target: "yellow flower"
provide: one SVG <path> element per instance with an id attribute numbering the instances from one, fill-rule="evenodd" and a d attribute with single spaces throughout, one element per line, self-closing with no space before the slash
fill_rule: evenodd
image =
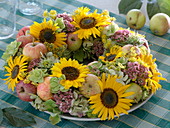
<path id="1" fill-rule="evenodd" d="M 49 15 L 48 10 L 47 12 L 47 8 L 43 13 L 43 17 L 47 18 Z"/>
<path id="2" fill-rule="evenodd" d="M 153 55 L 149 54 L 146 55 L 141 55 L 140 60 L 142 60 L 138 62 L 140 62 L 146 67 L 148 67 L 150 69 L 149 76 L 150 77 L 147 81 L 147 85 L 143 86 L 147 89 L 151 89 L 152 90 L 152 94 L 153 93 L 157 90 L 162 87 L 159 83 L 160 80 L 167 80 L 161 76 L 163 75 L 157 70 L 157 65 L 155 63 L 156 59 L 157 58 L 153 59 Z"/>
<path id="3" fill-rule="evenodd" d="M 58 77 L 62 77 L 60 76 L 65 75 L 66 79 L 65 80 L 61 80 L 60 83 L 66 88 L 64 89 L 68 89 L 72 86 L 76 88 L 80 87 L 82 85 L 81 83 L 85 81 L 85 78 L 89 72 L 89 68 L 88 70 L 87 66 L 83 65 L 78 63 L 78 61 L 69 59 L 68 62 L 65 58 L 61 58 L 60 61 L 60 63 L 55 63 L 53 67 L 51 68 L 52 72 L 52 75 L 50 76 Z"/>
<path id="4" fill-rule="evenodd" d="M 99 84 L 101 88 L 102 92 L 99 94 L 94 95 L 90 97 L 89 102 L 90 100 L 90 104 L 94 104 L 91 107 L 91 109 L 94 109 L 92 113 L 93 114 L 97 114 L 98 112 L 98 117 L 100 117 L 102 121 L 103 120 L 109 119 L 108 120 L 114 119 L 115 114 L 118 118 L 119 116 L 119 114 L 123 113 L 128 114 L 127 110 L 129 110 L 131 105 L 133 104 L 129 103 L 133 101 L 134 100 L 129 99 L 124 98 L 133 94 L 135 93 L 133 92 L 129 92 L 125 93 L 125 90 L 131 85 L 123 85 L 120 83 L 116 82 L 116 78 L 117 77 L 108 75 L 107 79 L 105 74 L 103 74 L 102 77 L 101 81 L 99 81 Z"/>
<path id="5" fill-rule="evenodd" d="M 27 63 L 28 57 L 21 55 L 20 56 L 16 56 L 14 59 L 14 61 L 11 55 L 8 61 L 8 66 L 4 66 L 4 67 L 7 71 L 9 73 L 4 76 L 9 76 L 5 79 L 2 79 L 6 81 L 5 85 L 6 84 L 7 84 L 9 89 L 13 89 L 11 90 L 14 91 L 14 87 L 16 87 L 16 84 L 20 81 L 18 80 L 23 80 L 23 72 L 27 70 Z"/>
<path id="6" fill-rule="evenodd" d="M 82 7 L 75 11 L 76 13 L 72 16 L 74 20 L 74 21 L 70 23 L 72 24 L 77 28 L 79 29 L 73 33 L 76 34 L 78 34 L 78 38 L 82 39 L 83 38 L 88 39 L 90 35 L 93 35 L 96 39 L 96 36 L 100 36 L 101 33 L 99 29 L 100 26 L 111 24 L 108 21 L 108 17 L 106 16 L 101 15 L 103 14 L 98 14 L 96 9 L 93 13 L 88 14 L 87 12 L 91 9 L 89 9 L 86 7 Z"/>
<path id="7" fill-rule="evenodd" d="M 57 14 L 58 13 L 54 10 L 50 10 L 49 15 L 52 19 L 55 19 Z"/>
<path id="8" fill-rule="evenodd" d="M 110 62 L 115 60 L 120 57 L 122 57 L 122 48 L 120 46 L 116 45 L 115 45 L 110 49 L 110 53 L 106 53 L 106 55 L 104 56 L 99 56 L 99 60 L 100 59 L 104 62 Z"/>
<path id="9" fill-rule="evenodd" d="M 30 34 L 34 36 L 36 38 L 42 43 L 46 42 L 51 43 L 52 43 L 56 46 L 54 47 L 59 47 L 66 44 L 64 41 L 66 40 L 66 34 L 64 33 L 57 33 L 57 30 L 60 28 L 56 25 L 58 24 L 53 24 L 53 21 L 52 20 L 46 21 L 46 19 L 43 19 L 45 20 L 41 23 L 34 22 L 34 23 L 35 24 L 31 25 L 30 30 Z"/>

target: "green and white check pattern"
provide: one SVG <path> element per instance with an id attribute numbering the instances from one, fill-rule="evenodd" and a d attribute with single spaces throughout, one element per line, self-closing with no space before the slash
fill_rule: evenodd
<path id="1" fill-rule="evenodd" d="M 158 59 L 156 61 L 159 70 L 168 81 L 161 81 L 162 89 L 156 92 L 148 102 L 138 109 L 132 112 L 127 115 L 121 116 L 118 120 L 106 121 L 96 121 L 92 122 L 76 121 L 62 119 L 62 120 L 59 124 L 55 125 L 50 124 L 48 120 L 49 115 L 43 112 L 36 110 L 27 102 L 22 101 L 17 97 L 16 92 L 11 92 L 13 91 L 7 89 L 7 87 L 2 79 L 5 72 L 3 72 L 3 66 L 5 62 L 1 58 L 0 61 L 0 106 L 1 108 L 13 106 L 24 110 L 34 116 L 37 124 L 31 127 L 36 128 L 58 128 L 56 127 L 63 128 L 85 128 L 83 127 L 92 128 L 130 128 L 134 127 L 139 128 L 155 128 L 159 127 L 164 128 L 170 128 L 170 33 L 160 37 L 153 35 L 147 26 L 146 26 L 137 32 L 145 35 L 147 40 L 148 40 L 150 45 L 151 51 L 154 57 Z M 77 7 L 86 6 L 90 8 L 93 12 L 96 8 L 95 7 L 79 2 L 75 0 L 41 0 L 44 4 L 42 9 L 55 9 L 59 13 L 67 12 L 71 12 L 77 8 Z M 31 25 L 34 21 L 41 22 L 43 18 L 41 17 L 42 13 L 34 16 L 26 16 L 17 11 L 17 31 L 24 26 Z M 11 41 L 15 40 L 15 35 L 14 37 L 4 40 L 0 40 L 0 57 L 1 57 L 7 46 Z M 109 14 L 116 18 L 116 23 L 120 26 L 126 28 L 125 18 L 119 16 L 112 13 Z M 14 128 L 8 124 L 5 119 L 0 126 L 1 127 Z M 103 10 L 99 9 L 97 10 L 100 12 Z"/>

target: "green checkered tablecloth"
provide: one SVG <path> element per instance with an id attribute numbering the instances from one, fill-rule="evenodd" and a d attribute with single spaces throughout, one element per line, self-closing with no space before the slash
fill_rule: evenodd
<path id="1" fill-rule="evenodd" d="M 53 128 L 57 127 L 68 128 L 79 128 L 83 127 L 92 128 L 107 128 L 111 127 L 116 128 L 116 127 L 121 128 L 129 128 L 133 127 L 144 128 L 151 128 L 155 127 L 170 128 L 170 34 L 167 34 L 161 37 L 153 35 L 146 25 L 140 30 L 138 32 L 145 35 L 147 40 L 148 40 L 150 45 L 151 51 L 154 57 L 158 59 L 156 61 L 159 70 L 168 81 L 161 81 L 162 89 L 156 92 L 148 102 L 141 107 L 127 115 L 121 116 L 118 120 L 106 121 L 93 121 L 89 122 L 83 121 L 74 121 L 70 120 L 62 119 L 62 121 L 56 125 L 50 124 L 48 120 L 49 116 L 48 114 L 34 109 L 31 105 L 27 102 L 22 101 L 17 97 L 16 92 L 11 92 L 13 91 L 7 89 L 7 87 L 2 79 L 4 74 L 3 70 L 3 66 L 5 62 L 0 58 L 0 78 L 1 76 L 0 83 L 0 107 L 2 108 L 12 106 L 26 111 L 35 117 L 37 124 L 32 126 L 38 128 Z M 55 9 L 59 13 L 67 12 L 71 12 L 78 7 L 85 6 L 89 7 L 93 12 L 96 8 L 93 6 L 82 3 L 75 0 L 41 0 L 44 4 L 42 9 Z M 34 21 L 41 22 L 43 18 L 41 17 L 42 13 L 37 15 L 31 16 L 26 16 L 17 11 L 17 31 L 24 26 L 31 25 Z M 11 41 L 15 40 L 15 34 L 13 37 L 5 40 L 0 40 L 0 57 L 4 53 L 6 47 Z M 120 27 L 128 28 L 125 22 L 125 18 L 112 13 L 109 14 L 116 18 L 116 22 Z M 0 126 L 1 127 L 14 128 L 8 124 L 5 119 Z M 97 8 L 101 13 L 102 9 Z"/>

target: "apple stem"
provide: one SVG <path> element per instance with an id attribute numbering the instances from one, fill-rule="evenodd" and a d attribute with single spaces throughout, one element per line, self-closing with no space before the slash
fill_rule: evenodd
<path id="1" fill-rule="evenodd" d="M 35 44 L 34 39 L 33 37 L 33 45 L 31 46 L 36 46 L 36 42 Z"/>

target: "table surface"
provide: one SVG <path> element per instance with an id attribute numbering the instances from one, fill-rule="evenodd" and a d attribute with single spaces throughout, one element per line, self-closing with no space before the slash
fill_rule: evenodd
<path id="1" fill-rule="evenodd" d="M 142 128 L 151 128 L 155 127 L 170 128 L 170 34 L 167 34 L 161 37 L 153 35 L 147 26 L 146 26 L 137 32 L 145 35 L 147 40 L 148 40 L 150 45 L 151 51 L 153 55 L 157 60 L 156 62 L 159 70 L 168 81 L 161 81 L 162 89 L 156 92 L 148 102 L 141 107 L 127 115 L 121 116 L 118 120 L 106 121 L 94 121 L 90 122 L 80 121 L 75 121 L 62 119 L 62 121 L 56 125 L 50 124 L 48 120 L 49 116 L 48 114 L 34 109 L 31 105 L 27 102 L 22 101 L 17 97 L 16 92 L 11 92 L 13 91 L 7 89 L 7 87 L 2 79 L 4 74 L 3 70 L 4 70 L 3 66 L 5 62 L 1 58 L 0 61 L 0 102 L 0 106 L 1 108 L 13 106 L 26 111 L 34 117 L 37 123 L 37 124 L 30 127 L 43 128 L 53 128 L 57 127 L 68 128 L 79 128 L 83 127 L 92 128 L 112 128 L 110 127 L 127 128 L 135 127 Z M 73 0 L 41 0 L 44 4 L 42 9 L 56 9 L 58 13 L 71 12 L 77 8 L 77 7 L 86 6 L 90 8 L 93 12 L 93 10 L 97 8 L 88 4 L 83 3 L 79 1 Z M 17 30 L 16 32 L 24 26 L 31 25 L 34 21 L 41 22 L 42 19 L 41 14 L 43 13 L 32 16 L 28 16 L 24 15 L 17 11 Z M 15 40 L 15 34 L 13 37 L 5 40 L 0 40 L 0 57 L 1 57 L 6 47 L 11 41 Z M 110 12 L 110 15 L 116 18 L 116 23 L 122 27 L 127 28 L 126 21 L 125 23 L 125 18 Z M 0 127 L 13 128 L 13 127 L 9 125 L 6 121 L 3 121 Z M 102 10 L 98 7 L 97 9 L 100 11 Z"/>

